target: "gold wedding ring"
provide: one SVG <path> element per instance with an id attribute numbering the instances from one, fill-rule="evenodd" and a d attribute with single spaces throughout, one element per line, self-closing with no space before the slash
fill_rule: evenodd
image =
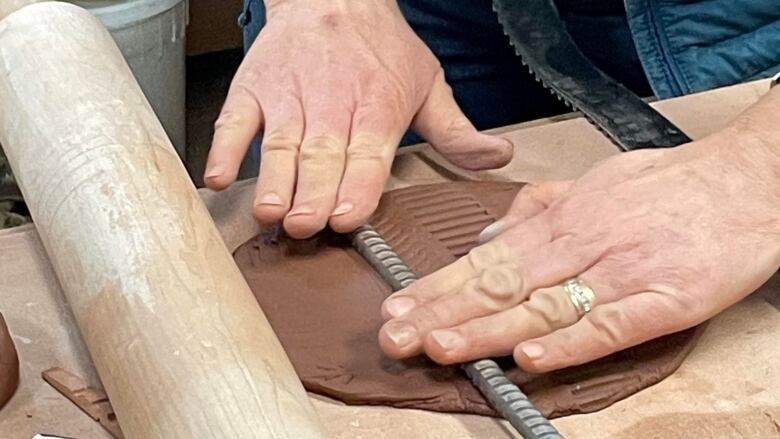
<path id="1" fill-rule="evenodd" d="M 562 287 L 569 297 L 577 312 L 579 318 L 591 311 L 595 296 L 593 290 L 581 280 L 576 278 L 572 278 L 563 283 Z"/>

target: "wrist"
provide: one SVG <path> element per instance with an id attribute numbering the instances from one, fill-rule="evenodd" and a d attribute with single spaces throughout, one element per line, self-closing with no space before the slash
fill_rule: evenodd
<path id="1" fill-rule="evenodd" d="M 731 179 L 734 185 L 741 186 L 743 181 L 751 195 L 764 196 L 773 203 L 780 204 L 780 147 L 780 139 L 773 134 L 769 136 L 763 133 L 732 126 L 689 145 L 700 152 L 696 155 L 709 157 L 708 162 L 713 169 L 722 170 L 722 178 Z"/>
<path id="2" fill-rule="evenodd" d="M 764 144 L 772 150 L 780 154 L 780 87 L 770 85 L 768 92 L 755 104 L 742 113 L 725 131 L 732 131 L 734 135 L 755 138 L 756 141 Z"/>
<path id="3" fill-rule="evenodd" d="M 768 178 L 773 184 L 780 185 L 780 85 L 773 88 L 755 104 L 740 115 L 724 129 L 694 143 L 704 149 L 729 158 L 737 164 L 743 164 L 746 171 L 759 174 L 764 178 Z"/>

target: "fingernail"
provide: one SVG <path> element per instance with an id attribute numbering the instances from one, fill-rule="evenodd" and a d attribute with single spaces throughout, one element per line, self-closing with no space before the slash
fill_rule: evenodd
<path id="1" fill-rule="evenodd" d="M 284 202 L 280 196 L 274 192 L 268 192 L 260 197 L 255 203 L 255 205 L 267 205 L 280 206 L 284 204 Z"/>
<path id="2" fill-rule="evenodd" d="M 478 239 L 480 244 L 484 244 L 492 239 L 503 231 L 505 224 L 505 220 L 499 220 L 484 228 L 480 234 Z"/>
<path id="3" fill-rule="evenodd" d="M 302 206 L 298 206 L 292 209 L 287 215 L 287 217 L 299 216 L 306 215 L 310 215 L 315 213 L 315 209 L 310 206 L 306 205 Z"/>
<path id="4" fill-rule="evenodd" d="M 461 335 L 454 331 L 450 330 L 436 330 L 431 332 L 431 336 L 438 345 L 443 349 L 447 351 L 459 350 L 466 346 L 465 339 Z"/>
<path id="5" fill-rule="evenodd" d="M 544 355 L 545 351 L 542 345 L 535 343 L 528 343 L 521 346 L 522 352 L 531 360 L 538 360 Z"/>
<path id="6" fill-rule="evenodd" d="M 219 176 L 225 173 L 225 169 L 224 165 L 215 165 L 210 168 L 206 170 L 206 172 L 204 176 L 206 178 L 211 178 Z"/>
<path id="7" fill-rule="evenodd" d="M 338 205 L 333 211 L 331 216 L 337 216 L 345 214 L 353 210 L 354 206 L 351 202 L 345 201 Z"/>
<path id="8" fill-rule="evenodd" d="M 399 297 L 397 298 L 392 298 L 388 299 L 386 303 L 385 308 L 390 315 L 394 317 L 400 317 L 408 312 L 416 306 L 416 302 L 412 299 L 408 297 Z"/>
<path id="9" fill-rule="evenodd" d="M 388 325 L 385 329 L 385 333 L 398 348 L 404 348 L 413 342 L 417 338 L 417 333 L 414 327 L 408 324 L 402 323 Z"/>

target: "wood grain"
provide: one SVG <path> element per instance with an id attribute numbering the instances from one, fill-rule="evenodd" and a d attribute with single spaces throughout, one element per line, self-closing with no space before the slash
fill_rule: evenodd
<path id="1" fill-rule="evenodd" d="M 320 422 L 282 348 L 233 261 L 162 128 L 107 31 L 87 11 L 65 3 L 49 2 L 25 6 L 0 22 L 0 138 L 48 254 L 127 438 L 316 438 L 324 435 Z"/>

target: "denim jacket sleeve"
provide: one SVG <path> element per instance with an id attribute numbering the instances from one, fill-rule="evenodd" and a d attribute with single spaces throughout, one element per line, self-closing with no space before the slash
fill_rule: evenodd
<path id="1" fill-rule="evenodd" d="M 768 77 L 780 70 L 780 3 L 776 0 L 625 0 L 629 24 L 637 51 L 654 92 L 660 98 L 672 97 L 750 80 Z"/>

